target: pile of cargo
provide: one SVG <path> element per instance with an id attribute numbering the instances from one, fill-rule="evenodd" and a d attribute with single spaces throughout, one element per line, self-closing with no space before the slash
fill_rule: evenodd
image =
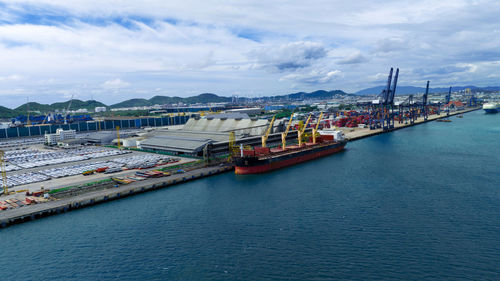
<path id="1" fill-rule="evenodd" d="M 11 209 L 13 209 L 25 206 L 35 204 L 47 202 L 48 200 L 44 198 L 31 197 L 27 197 L 23 200 L 20 200 L 16 198 L 13 198 L 2 201 L 0 201 L 0 211 Z"/>
<path id="2" fill-rule="evenodd" d="M 158 178 L 172 175 L 168 172 L 156 170 L 151 170 L 153 171 L 144 171 L 146 172 L 138 171 L 135 174 L 135 175 L 123 177 L 113 177 L 112 180 L 117 183 L 120 184 L 128 184 L 133 182 L 140 181 L 151 178 Z"/>

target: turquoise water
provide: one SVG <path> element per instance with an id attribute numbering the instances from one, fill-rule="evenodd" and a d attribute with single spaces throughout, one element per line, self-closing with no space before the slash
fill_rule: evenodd
<path id="1" fill-rule="evenodd" d="M 345 152 L 264 175 L 240 176 L 228 173 L 193 182 L 7 228 L 0 231 L 2 280 L 101 280 L 105 279 L 136 280 L 393 280 L 500 280 L 500 114 L 490 116 L 478 111 L 464 115 L 463 119 L 453 118 L 451 123 L 429 123 L 350 143 Z"/>

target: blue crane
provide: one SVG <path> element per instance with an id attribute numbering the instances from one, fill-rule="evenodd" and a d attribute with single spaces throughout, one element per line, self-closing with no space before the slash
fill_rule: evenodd
<path id="1" fill-rule="evenodd" d="M 428 107 L 427 105 L 428 99 L 429 85 L 430 81 L 427 81 L 426 90 L 424 95 L 423 96 L 422 105 L 422 109 L 424 117 L 424 120 L 427 120 L 428 118 Z"/>

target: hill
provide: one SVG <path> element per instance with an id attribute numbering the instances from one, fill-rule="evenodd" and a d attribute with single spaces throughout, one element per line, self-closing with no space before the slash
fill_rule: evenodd
<path id="1" fill-rule="evenodd" d="M 288 98 L 293 99 L 325 99 L 332 98 L 339 95 L 348 95 L 347 93 L 341 90 L 331 90 L 333 91 L 317 90 L 319 91 L 309 92 L 311 93 L 302 92 L 294 93 L 286 95 Z"/>
<path id="2" fill-rule="evenodd" d="M 230 102 L 232 98 L 219 96 L 211 93 L 205 93 L 196 96 L 184 98 L 180 97 L 159 96 L 155 96 L 149 99 L 132 99 L 121 102 L 110 106 L 112 108 L 134 107 L 151 106 L 157 104 L 163 105 L 164 104 L 169 104 L 181 102 L 186 104 L 207 103 Z"/>
<path id="3" fill-rule="evenodd" d="M 30 102 L 22 105 L 18 107 L 13 110 L 17 115 L 22 114 L 26 115 L 27 110 L 29 104 L 29 112 L 37 112 L 44 113 L 53 112 L 57 110 L 61 112 L 67 109 L 70 101 L 64 101 L 66 102 L 61 102 L 50 104 L 42 104 L 35 102 Z M 68 110 L 74 110 L 84 108 L 90 111 L 94 111 L 95 107 L 99 107 L 102 106 L 106 107 L 106 105 L 100 102 L 94 100 L 82 101 L 77 99 L 73 99 L 71 106 Z"/>
<path id="4" fill-rule="evenodd" d="M 0 116 L 4 118 L 8 118 L 17 116 L 14 110 L 8 108 L 3 106 L 0 106 Z"/>

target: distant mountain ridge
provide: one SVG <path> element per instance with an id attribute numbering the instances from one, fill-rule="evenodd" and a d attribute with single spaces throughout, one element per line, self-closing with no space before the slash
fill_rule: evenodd
<path id="1" fill-rule="evenodd" d="M 119 108 L 132 107 L 138 107 L 178 103 L 181 102 L 186 104 L 205 103 L 232 102 L 232 97 L 219 96 L 212 93 L 204 93 L 199 95 L 184 98 L 176 96 L 155 96 L 149 99 L 137 98 L 127 100 L 114 104 L 108 106 L 101 102 L 93 100 L 84 101 L 73 98 L 70 110 L 75 110 L 84 108 L 90 111 L 94 111 L 95 107 Z M 311 92 L 299 92 L 282 95 L 267 96 L 258 98 L 253 98 L 253 100 L 257 99 L 265 101 L 287 100 L 314 99 L 327 99 L 345 95 L 378 95 L 386 87 L 382 86 L 378 86 L 361 90 L 354 93 L 347 93 L 341 90 L 333 90 L 329 91 L 323 90 L 319 90 Z M 29 102 L 29 112 L 36 112 L 45 113 L 57 111 L 62 112 L 68 107 L 69 101 L 47 104 L 43 104 L 35 102 Z M 14 117 L 21 114 L 26 115 L 28 108 L 28 104 L 24 104 L 14 109 L 0 106 L 0 117 Z M 398 86 L 396 94 L 402 95 L 424 93 L 425 87 L 402 86 Z M 475 86 L 457 86 L 452 88 L 453 91 L 462 90 L 469 88 L 473 90 L 492 91 L 500 91 L 500 86 L 477 87 Z M 430 88 L 430 93 L 447 92 L 449 88 L 441 87 Z M 238 101 L 244 101 L 250 99 L 245 97 L 239 97 Z"/>
<path id="2" fill-rule="evenodd" d="M 201 103 L 210 103 L 225 102 L 229 102 L 233 99 L 230 97 L 224 97 L 211 93 L 204 93 L 199 95 L 185 98 L 174 96 L 175 97 L 163 96 L 155 96 L 149 99 L 132 99 L 128 100 L 115 104 L 108 106 L 111 108 L 139 107 L 146 106 L 152 106 L 158 104 L 162 105 L 165 104 L 179 103 L 180 102 L 188 104 Z"/>
<path id="3" fill-rule="evenodd" d="M 403 86 L 397 86 L 396 93 L 402 95 L 424 93 L 425 91 L 425 87 Z M 468 88 L 472 90 L 487 91 L 500 91 L 500 87 L 498 86 L 479 87 L 475 86 L 452 86 L 452 91 L 462 91 Z M 385 86 L 377 86 L 358 91 L 353 94 L 358 95 L 374 95 L 381 94 L 382 90 L 386 88 Z M 449 91 L 449 87 L 438 87 L 434 88 L 429 88 L 429 93 L 441 93 Z"/>

